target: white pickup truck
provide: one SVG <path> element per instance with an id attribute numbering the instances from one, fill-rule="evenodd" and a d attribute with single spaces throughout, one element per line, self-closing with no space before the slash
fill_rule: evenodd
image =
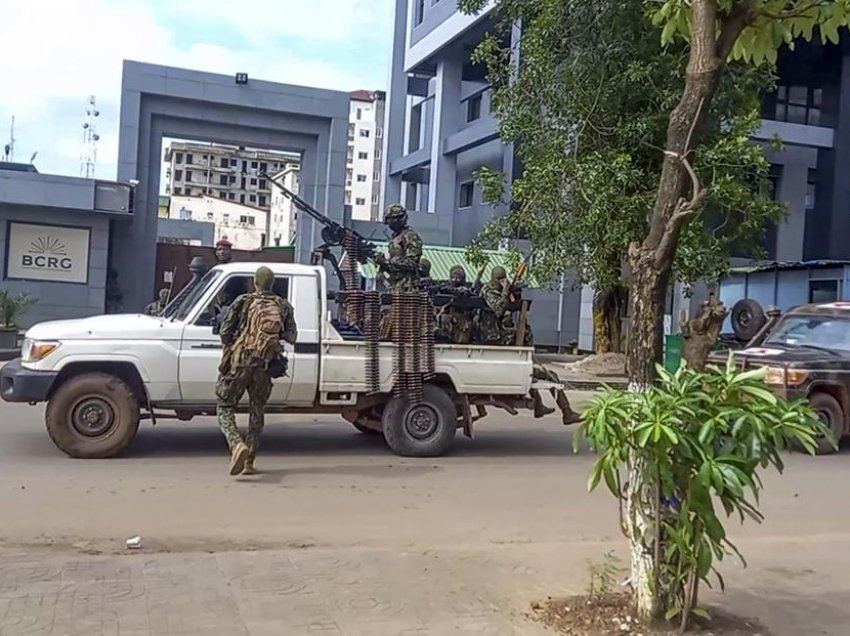
<path id="1" fill-rule="evenodd" d="M 215 415 L 214 389 L 222 345 L 212 326 L 212 309 L 224 286 L 236 284 L 246 289 L 260 263 L 234 263 L 215 267 L 174 299 L 160 317 L 137 315 L 110 315 L 37 324 L 26 333 L 21 358 L 6 365 L 0 373 L 0 395 L 4 401 L 34 404 L 46 402 L 46 427 L 51 438 L 60 449 L 72 457 L 101 458 L 116 456 L 131 443 L 141 420 L 173 419 L 188 420 L 197 415 Z M 403 456 L 436 456 L 447 450 L 459 427 L 471 437 L 472 422 L 484 416 L 487 404 L 508 410 L 532 407 L 527 395 L 532 387 L 546 389 L 556 385 L 532 380 L 532 348 L 435 344 L 435 375 L 423 388 L 423 402 L 412 406 L 404 398 L 393 396 L 393 343 L 379 344 L 379 392 L 368 391 L 365 368 L 366 342 L 343 338 L 330 321 L 324 268 L 294 264 L 266 263 L 276 274 L 275 291 L 285 297 L 294 305 L 298 334 L 296 346 L 285 345 L 289 361 L 288 374 L 276 380 L 267 413 L 337 413 L 364 432 L 382 433 L 392 450 Z"/>

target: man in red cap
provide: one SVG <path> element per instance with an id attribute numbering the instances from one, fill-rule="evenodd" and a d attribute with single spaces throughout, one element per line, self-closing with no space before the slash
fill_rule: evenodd
<path id="1" fill-rule="evenodd" d="M 232 244 L 225 235 L 216 243 L 215 250 L 215 254 L 219 264 L 226 264 L 231 262 L 233 258 L 232 251 Z"/>

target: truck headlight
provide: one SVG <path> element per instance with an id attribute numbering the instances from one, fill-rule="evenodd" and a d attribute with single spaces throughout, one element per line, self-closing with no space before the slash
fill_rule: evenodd
<path id="1" fill-rule="evenodd" d="M 797 369 L 788 369 L 780 367 L 769 367 L 764 380 L 767 385 L 796 386 L 801 384 L 809 377 L 809 372 Z"/>
<path id="2" fill-rule="evenodd" d="M 22 346 L 21 358 L 23 363 L 32 363 L 41 361 L 60 346 L 60 343 L 55 341 L 42 341 L 29 339 L 25 339 Z"/>

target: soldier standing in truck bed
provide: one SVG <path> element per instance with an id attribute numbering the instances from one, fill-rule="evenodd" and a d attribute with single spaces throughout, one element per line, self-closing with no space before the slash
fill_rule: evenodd
<path id="1" fill-rule="evenodd" d="M 467 344 L 471 342 L 472 321 L 472 310 L 467 308 L 455 307 L 449 304 L 442 307 L 437 318 L 438 326 L 441 336 L 450 338 L 454 344 Z M 440 287 L 439 293 L 459 297 L 471 297 L 471 289 L 466 283 L 466 274 L 464 268 L 458 264 L 451 268 L 449 283 Z"/>
<path id="2" fill-rule="evenodd" d="M 511 315 L 507 310 L 510 291 L 510 285 L 504 268 L 498 266 L 493 269 L 490 280 L 482 288 L 481 293 L 488 308 L 481 310 L 479 322 L 480 336 L 483 344 L 502 345 L 515 345 L 516 332 Z M 564 390 L 554 388 L 549 390 L 562 413 L 562 419 L 564 426 L 581 422 L 581 415 L 573 411 Z M 557 375 L 535 361 L 532 374 L 533 379 L 552 382 L 560 384 L 560 380 Z M 534 416 L 538 418 L 553 413 L 554 409 L 544 406 L 540 392 L 532 388 L 530 394 L 534 402 Z M 526 324 L 523 346 L 533 346 L 533 337 L 530 326 Z"/>
<path id="3" fill-rule="evenodd" d="M 422 256 L 422 241 L 418 234 L 408 226 L 408 215 L 406 209 L 397 203 L 387 207 L 384 217 L 384 222 L 392 232 L 387 255 L 380 253 L 374 258 L 381 272 L 385 274 L 390 291 L 394 293 L 403 292 L 414 292 L 419 290 L 420 276 L 420 263 Z M 390 338 L 392 333 L 391 311 L 382 316 L 380 328 L 380 338 Z"/>

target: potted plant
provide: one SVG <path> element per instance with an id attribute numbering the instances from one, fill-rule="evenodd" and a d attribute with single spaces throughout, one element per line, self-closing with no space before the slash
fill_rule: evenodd
<path id="1" fill-rule="evenodd" d="M 17 347 L 17 343 L 18 329 L 17 322 L 36 300 L 26 293 L 18 293 L 16 296 L 7 290 L 0 290 L 0 349 L 13 349 Z"/>

